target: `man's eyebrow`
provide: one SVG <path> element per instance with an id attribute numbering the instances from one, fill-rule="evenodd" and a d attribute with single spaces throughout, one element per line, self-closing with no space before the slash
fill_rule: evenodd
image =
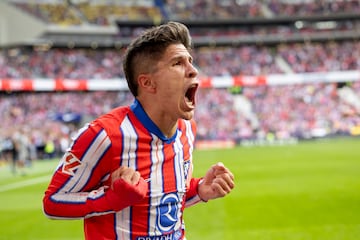
<path id="1" fill-rule="evenodd" d="M 170 61 L 173 61 L 185 59 L 189 60 L 191 62 L 193 61 L 193 57 L 190 55 L 177 55 L 170 59 Z"/>

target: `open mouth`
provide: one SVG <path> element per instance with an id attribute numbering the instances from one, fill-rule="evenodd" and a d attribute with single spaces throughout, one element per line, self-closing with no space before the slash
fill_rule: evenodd
<path id="1" fill-rule="evenodd" d="M 195 105 L 195 97 L 198 86 L 198 84 L 193 84 L 191 85 L 190 85 L 185 94 L 185 100 L 186 102 L 189 107 L 194 107 Z"/>

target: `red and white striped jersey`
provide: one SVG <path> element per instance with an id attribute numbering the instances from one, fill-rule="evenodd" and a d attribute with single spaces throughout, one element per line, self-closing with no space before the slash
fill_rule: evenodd
<path id="1" fill-rule="evenodd" d="M 84 218 L 85 239 L 115 239 L 144 240 L 167 239 L 184 239 L 183 209 L 200 201 L 197 191 L 197 187 L 200 179 L 192 177 L 192 154 L 196 130 L 194 121 L 179 120 L 177 132 L 170 138 L 166 138 L 146 114 L 139 102 L 137 100 L 130 106 L 117 108 L 84 126 L 75 138 L 69 150 L 63 157 L 50 182 L 43 201 L 44 211 L 49 218 Z M 126 166 L 136 169 L 148 183 L 148 194 L 139 204 L 127 207 L 118 212 L 114 212 L 104 196 L 110 184 L 110 174 L 120 166 Z"/>

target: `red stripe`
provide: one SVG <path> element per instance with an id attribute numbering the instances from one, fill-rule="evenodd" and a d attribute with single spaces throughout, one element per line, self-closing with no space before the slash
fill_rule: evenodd
<path id="1" fill-rule="evenodd" d="M 55 90 L 58 91 L 69 91 L 73 90 L 80 91 L 84 91 L 88 89 L 87 84 L 88 81 L 87 80 L 79 79 L 56 79 L 55 82 Z"/>
<path id="2" fill-rule="evenodd" d="M 5 91 L 33 91 L 33 81 L 29 79 L 2 79 L 0 84 L 1 88 L 0 90 Z"/>
<path id="3" fill-rule="evenodd" d="M 129 112 L 129 118 L 131 122 L 135 129 L 136 133 L 138 137 L 138 145 L 136 153 L 137 159 L 136 166 L 137 164 L 137 169 L 141 174 L 141 175 L 144 179 L 148 179 L 150 176 L 150 171 L 151 171 L 150 167 L 152 162 L 151 161 L 151 148 L 150 144 L 152 139 L 148 132 L 138 120 L 132 112 Z"/>
<path id="4" fill-rule="evenodd" d="M 163 185 L 163 189 L 164 193 L 175 192 L 177 188 L 176 184 L 175 167 L 175 163 L 174 159 L 175 153 L 172 144 L 165 144 L 164 148 L 164 154 L 165 158 L 164 160 L 162 172 L 164 184 Z"/>
<path id="5" fill-rule="evenodd" d="M 89 240 L 108 239 L 116 239 L 115 227 L 115 223 L 114 214 L 108 214 L 101 216 L 88 218 L 84 219 L 84 225 L 85 239 Z"/>
<path id="6" fill-rule="evenodd" d="M 199 79 L 200 83 L 200 87 L 207 88 L 211 88 L 212 86 L 212 79 L 209 77 L 202 77 Z"/>
<path id="7" fill-rule="evenodd" d="M 71 151 L 77 158 L 81 160 L 84 154 L 86 154 L 86 151 L 89 147 L 101 129 L 100 126 L 96 125 L 91 125 L 93 126 L 88 126 L 90 127 L 94 130 L 90 131 L 84 131 L 75 141 L 74 147 L 75 145 L 77 149 L 73 149 L 72 147 Z"/>
<path id="8" fill-rule="evenodd" d="M 132 112 L 129 113 L 129 118 L 131 122 L 135 129 L 136 133 L 138 137 L 138 144 L 136 152 L 137 159 L 136 161 L 137 169 L 140 173 L 143 178 L 146 179 L 150 178 L 151 164 L 152 164 L 151 159 L 151 148 L 150 143 L 152 139 L 148 132 L 138 120 Z M 137 220 L 131 222 L 131 230 L 133 234 L 131 239 L 136 239 L 135 233 L 145 232 L 149 232 L 149 218 L 148 220 L 149 212 L 149 193 L 140 205 L 143 205 L 135 207 L 137 208 L 132 208 L 132 218 Z"/>
<path id="9" fill-rule="evenodd" d="M 190 158 L 190 146 L 189 142 L 190 140 L 186 134 L 187 134 L 187 131 L 185 123 L 183 121 L 179 121 L 179 124 L 181 124 L 182 132 L 181 138 L 180 139 L 183 146 L 184 161 L 185 160 L 189 160 Z M 190 129 L 192 130 L 194 129 Z M 194 131 L 190 131 L 192 132 Z"/>
<path id="10" fill-rule="evenodd" d="M 245 76 L 239 75 L 237 76 L 233 76 L 233 82 L 232 86 L 257 86 L 266 85 L 267 83 L 267 78 L 265 75 L 253 76 Z"/>

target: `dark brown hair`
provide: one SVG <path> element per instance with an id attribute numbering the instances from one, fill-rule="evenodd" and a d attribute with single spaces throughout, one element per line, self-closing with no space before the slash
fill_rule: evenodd
<path id="1" fill-rule="evenodd" d="M 188 28 L 184 24 L 177 22 L 172 22 L 153 27 L 147 30 L 141 35 L 132 41 L 128 47 L 125 54 L 123 64 L 123 68 L 130 92 L 136 97 L 138 94 L 138 89 L 137 76 L 142 73 L 146 73 L 150 72 L 156 64 L 155 62 L 161 58 L 169 45 L 181 43 L 189 50 L 190 50 L 192 46 L 191 39 Z"/>

